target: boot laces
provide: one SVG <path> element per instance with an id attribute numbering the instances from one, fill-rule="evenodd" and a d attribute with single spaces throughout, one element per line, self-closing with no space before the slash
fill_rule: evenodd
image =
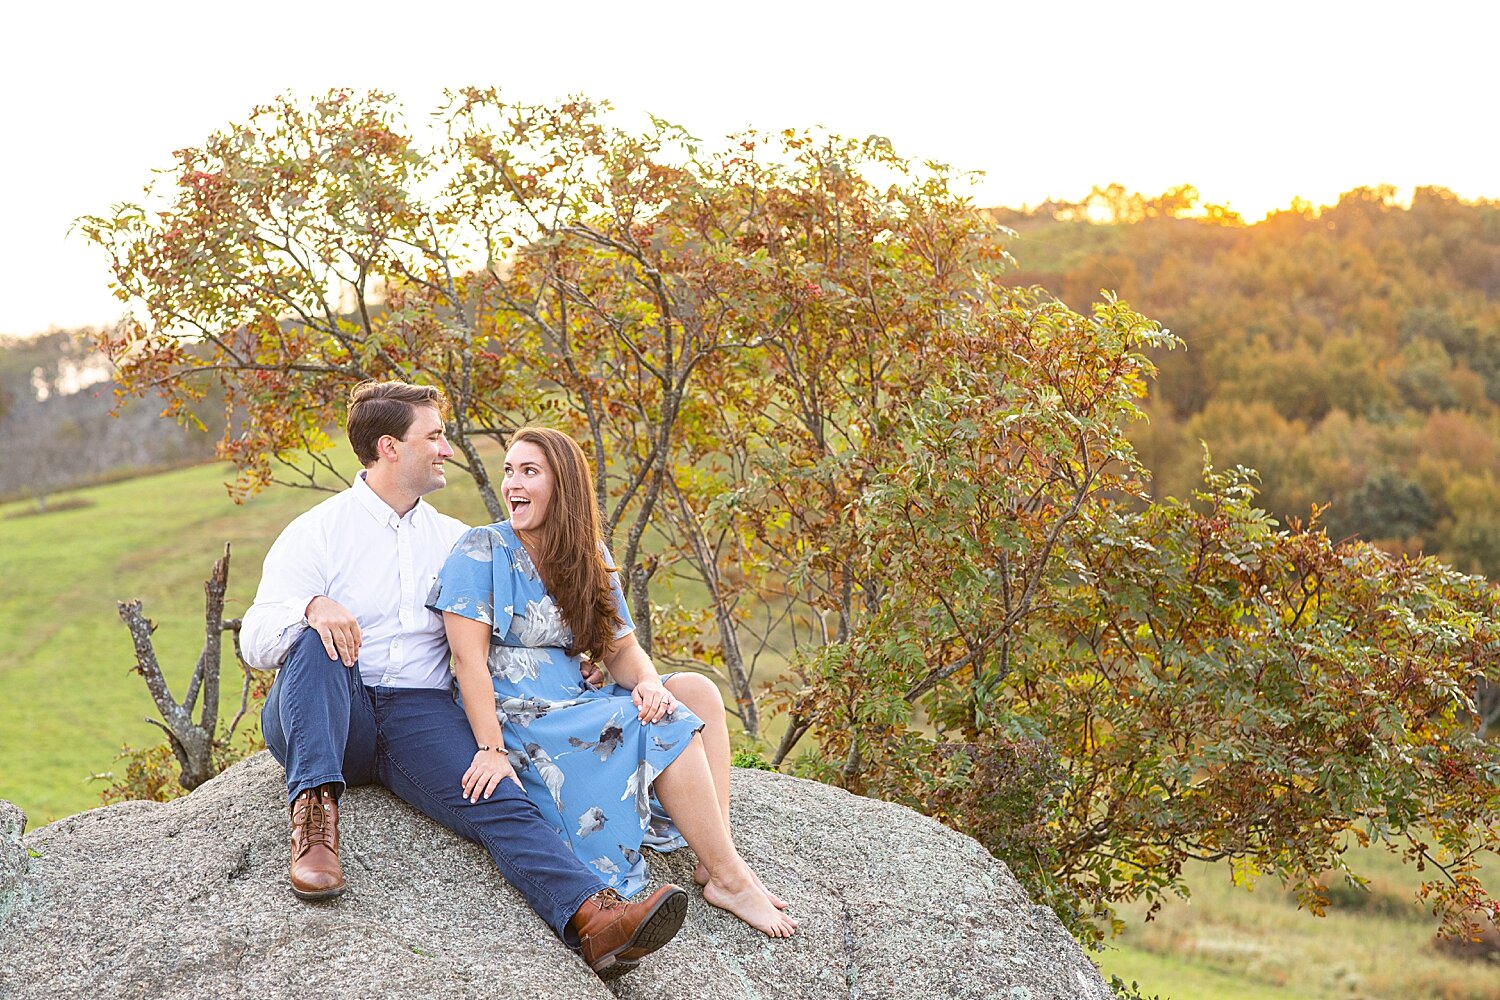
<path id="1" fill-rule="evenodd" d="M 307 848 L 317 845 L 328 846 L 330 842 L 328 818 L 328 808 L 321 793 L 315 790 L 308 793 L 309 799 L 307 810 L 305 814 L 303 846 Z"/>
<path id="2" fill-rule="evenodd" d="M 594 903 L 601 910 L 611 910 L 626 905 L 625 900 L 618 895 L 613 889 L 604 889 L 590 897 L 589 901 Z"/>

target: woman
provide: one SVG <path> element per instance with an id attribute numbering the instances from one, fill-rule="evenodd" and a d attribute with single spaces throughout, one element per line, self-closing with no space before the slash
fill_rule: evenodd
<path id="1" fill-rule="evenodd" d="M 640 847 L 670 850 L 687 843 L 701 860 L 694 875 L 708 900 L 771 937 L 789 937 L 797 925 L 738 854 L 729 830 L 729 747 L 722 700 L 713 684 L 697 674 L 660 676 L 633 636 L 634 626 L 606 550 L 586 459 L 571 437 L 549 429 L 529 428 L 516 432 L 506 456 L 502 489 L 511 520 L 473 529 L 459 541 L 441 573 L 429 606 L 443 615 L 462 702 L 479 747 L 462 783 L 466 797 L 488 796 L 502 779 L 517 780 L 582 861 L 627 897 L 645 885 L 649 874 Z M 583 653 L 606 666 L 614 683 L 597 690 L 581 677 Z"/>

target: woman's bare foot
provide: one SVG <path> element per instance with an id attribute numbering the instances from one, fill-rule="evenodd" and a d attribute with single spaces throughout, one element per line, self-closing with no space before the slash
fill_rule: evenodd
<path id="1" fill-rule="evenodd" d="M 766 888 L 757 874 L 751 870 L 751 877 L 767 898 L 778 910 L 787 910 L 788 904 Z M 696 866 L 693 876 L 694 882 L 701 887 L 706 885 L 710 877 L 706 866 L 700 861 Z"/>
<path id="2" fill-rule="evenodd" d="M 739 873 L 721 878 L 711 877 L 703 887 L 704 899 L 712 905 L 727 910 L 746 923 L 772 938 L 788 938 L 795 932 L 797 921 L 774 907 L 750 870 L 746 868 Z"/>

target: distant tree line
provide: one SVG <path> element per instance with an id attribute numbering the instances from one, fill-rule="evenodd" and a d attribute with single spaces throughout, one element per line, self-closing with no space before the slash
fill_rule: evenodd
<path id="1" fill-rule="evenodd" d="M 99 354 L 92 331 L 53 331 L 32 338 L 0 338 L 0 500 L 30 498 L 43 510 L 58 491 L 116 476 L 204 461 L 211 458 L 224 426 L 222 406 L 196 405 L 191 414 L 209 434 L 161 416 L 161 405 L 141 399 L 118 408 L 111 365 Z"/>
<path id="2" fill-rule="evenodd" d="M 1143 407 L 1150 419 L 1131 431 L 1157 495 L 1183 495 L 1195 483 L 1205 444 L 1219 465 L 1243 464 L 1259 471 L 1261 503 L 1283 523 L 1325 503 L 1324 523 L 1332 534 L 1373 540 L 1391 551 L 1434 553 L 1460 569 L 1500 576 L 1500 202 L 1464 200 L 1441 188 L 1417 189 L 1409 206 L 1397 203 L 1391 188 L 1357 188 L 1321 209 L 1301 202 L 1249 227 L 1225 210 L 1202 204 L 1187 186 L 1150 199 L 1111 185 L 1076 203 L 1053 202 L 1028 212 L 997 210 L 991 215 L 1020 234 L 1013 247 L 1023 266 L 1011 280 L 1042 285 L 1079 310 L 1109 289 L 1173 330 L 1184 349 L 1151 353 L 1161 372 Z"/>

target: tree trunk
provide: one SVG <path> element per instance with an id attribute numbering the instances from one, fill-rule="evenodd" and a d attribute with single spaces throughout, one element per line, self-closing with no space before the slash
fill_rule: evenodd
<path id="1" fill-rule="evenodd" d="M 632 616 L 635 622 L 635 636 L 640 647 L 649 657 L 651 653 L 652 639 L 649 594 L 648 583 L 656 568 L 656 559 L 648 556 L 644 563 L 635 565 L 630 575 L 631 584 L 629 598 Z"/>
<path id="2" fill-rule="evenodd" d="M 736 711 L 747 734 L 755 739 L 759 739 L 758 709 L 744 666 L 742 653 L 733 619 L 724 603 L 721 599 L 716 586 L 711 589 L 711 596 L 714 602 L 715 616 L 721 638 L 721 650 L 732 693 L 737 707 Z"/>
<path id="3" fill-rule="evenodd" d="M 151 637 L 156 625 L 143 614 L 141 600 L 118 601 L 118 614 L 131 634 L 136 658 L 135 672 L 143 677 L 162 720 L 146 719 L 165 732 L 180 766 L 179 785 L 191 791 L 217 774 L 213 753 L 218 744 L 216 737 L 223 630 L 237 630 L 240 621 L 223 622 L 222 613 L 228 581 L 230 546 L 226 543 L 223 556 L 216 562 L 205 584 L 205 642 L 181 704 L 176 701 L 162 672 Z M 201 690 L 203 701 L 197 722 L 193 718 L 193 708 Z M 223 738 L 227 741 L 235 731 L 233 725 Z M 250 682 L 248 674 L 245 681 L 246 690 Z M 236 726 L 243 713 L 235 719 Z"/>

